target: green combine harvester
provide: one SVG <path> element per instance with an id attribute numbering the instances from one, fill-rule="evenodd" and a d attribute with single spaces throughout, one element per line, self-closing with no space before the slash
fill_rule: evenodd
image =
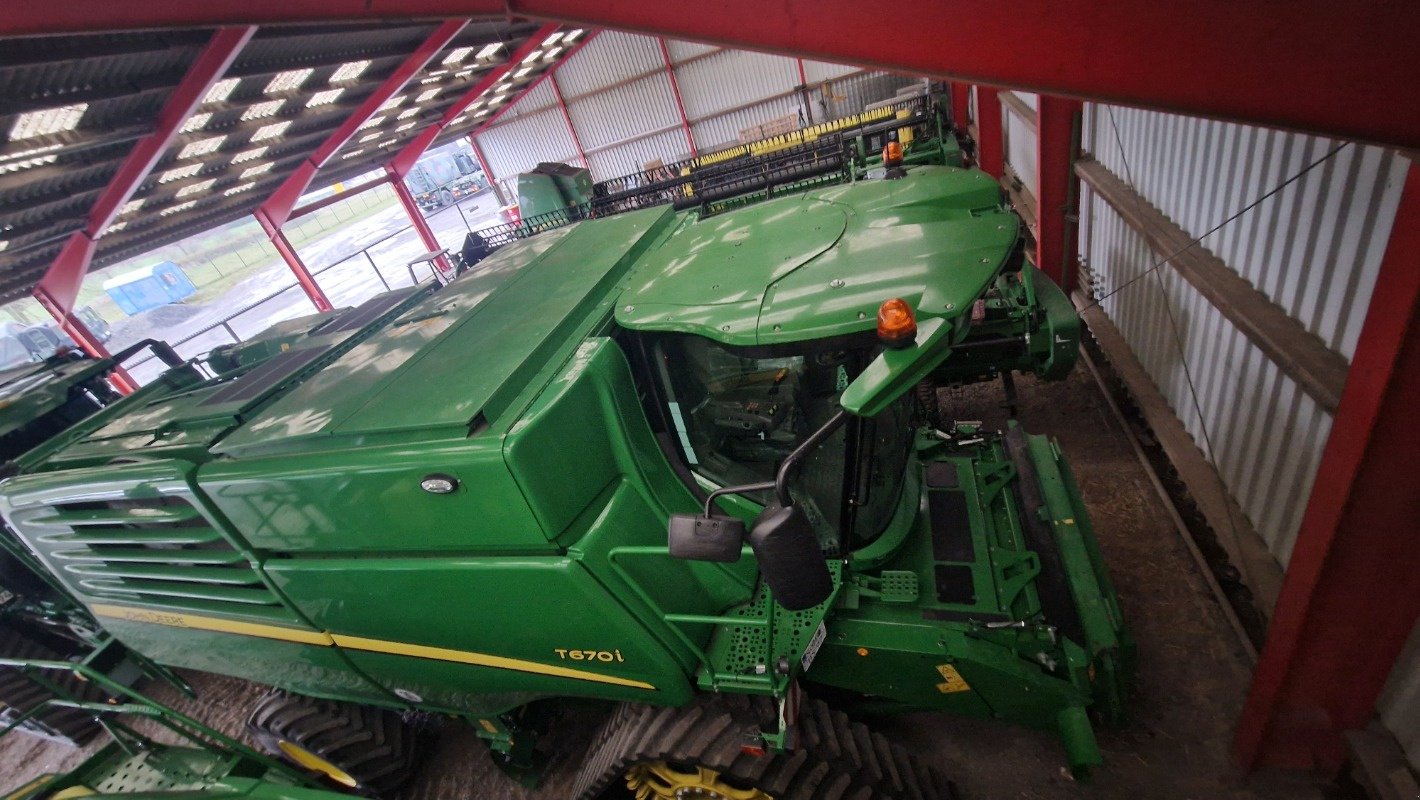
<path id="1" fill-rule="evenodd" d="M 491 253 L 445 288 L 417 287 L 380 296 L 352 310 L 304 318 L 215 355 L 212 376 L 183 365 L 20 458 L 19 474 L 0 485 L 0 509 L 31 551 L 124 643 L 163 664 L 236 676 L 277 687 L 252 711 L 250 730 L 265 746 L 351 790 L 390 793 L 414 768 L 411 711 L 467 719 L 507 769 L 526 778 L 542 763 L 535 744 L 567 700 L 606 701 L 609 717 L 582 765 L 572 797 L 586 799 L 625 789 L 638 798 L 948 798 L 950 766 L 923 763 L 849 715 L 933 709 L 1059 731 L 1069 766 L 1080 771 L 1100 761 L 1090 718 L 1119 718 L 1134 654 L 1078 489 L 1055 443 L 1044 437 L 935 417 L 934 389 L 1019 371 L 1060 378 L 1076 361 L 1080 323 L 1062 292 L 1023 259 L 1021 225 L 987 174 L 950 165 L 961 154 L 935 115 L 873 123 L 644 184 L 660 204 L 604 191 L 559 227 L 511 226 L 480 237 Z"/>

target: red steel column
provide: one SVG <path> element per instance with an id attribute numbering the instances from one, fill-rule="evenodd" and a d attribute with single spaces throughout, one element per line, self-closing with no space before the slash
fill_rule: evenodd
<path id="1" fill-rule="evenodd" d="M 589 162 L 572 121 L 565 100 L 555 77 L 554 70 L 549 70 L 548 79 L 570 135 L 572 139 L 578 155 L 584 167 L 589 169 Z"/>
<path id="2" fill-rule="evenodd" d="M 409 173 L 422 155 L 447 126 L 494 85 L 502 76 L 522 62 L 525 57 L 542 46 L 542 42 L 559 28 L 556 24 L 548 24 L 538 29 L 502 64 L 489 71 L 474 85 L 448 107 L 438 122 L 428 126 L 403 147 L 388 163 L 387 168 L 395 178 L 401 179 Z M 536 80 L 520 91 L 491 117 L 490 121 L 512 106 L 549 74 L 554 71 L 592 38 L 594 31 L 562 55 L 560 60 Z M 487 126 L 487 121 L 478 128 Z"/>
<path id="3" fill-rule="evenodd" d="M 656 37 L 662 54 L 677 110 L 680 117 L 690 150 L 691 158 L 698 157 L 698 152 L 687 115 L 685 111 L 682 98 L 674 68 L 664 37 Z"/>
<path id="4" fill-rule="evenodd" d="M 1036 265 L 1049 277 L 1068 292 L 1074 279 L 1069 266 L 1071 259 L 1071 229 L 1069 204 L 1072 196 L 1072 184 L 1079 180 L 1073 173 L 1073 163 L 1076 156 L 1075 121 L 1082 108 L 1081 101 L 1039 94 L 1037 114 L 1037 196 Z"/>
<path id="5" fill-rule="evenodd" d="M 109 358 L 110 354 L 94 334 L 76 317 L 70 311 L 65 311 L 57 301 L 41 286 L 36 286 L 32 293 L 33 297 L 52 315 L 63 331 L 73 339 L 86 353 L 97 359 Z M 109 380 L 119 392 L 126 395 L 130 394 L 138 388 L 138 384 L 122 366 L 116 366 Z"/>
<path id="6" fill-rule="evenodd" d="M 1244 769 L 1272 766 L 1335 772 L 1346 758 L 1341 732 L 1365 727 L 1374 714 L 1375 703 L 1405 641 L 1420 616 L 1420 550 L 1415 539 L 1420 512 L 1420 472 L 1415 465 L 1420 435 L 1413 413 L 1420 407 L 1420 186 L 1420 168 L 1412 162 L 1376 286 L 1278 600 L 1234 742 L 1235 755 Z"/>
<path id="7" fill-rule="evenodd" d="M 331 311 L 333 307 L 321 288 L 279 226 L 267 217 L 261 208 L 253 214 L 265 231 L 273 245 L 296 277 L 299 284 L 318 312 Z"/>
<path id="8" fill-rule="evenodd" d="M 440 250 L 440 245 L 437 240 L 403 179 L 393 173 L 391 168 L 391 183 L 414 228 L 429 252 Z M 441 256 L 435 259 L 440 272 L 446 275 L 452 274 L 452 266 L 447 256 Z"/>
<path id="9" fill-rule="evenodd" d="M 65 316 L 71 310 L 97 248 L 97 242 L 150 173 L 176 138 L 182 125 L 202 101 L 208 91 L 222 76 L 255 32 L 256 27 L 226 27 L 216 31 L 159 110 L 154 122 L 155 130 L 138 141 L 114 174 L 88 213 L 84 228 L 72 234 L 38 284 L 44 289 L 46 303 L 54 303 L 60 314 Z"/>
<path id="10" fill-rule="evenodd" d="M 967 127 L 970 116 L 969 109 L 969 97 L 970 85 L 962 82 L 952 82 L 950 86 L 950 99 L 953 123 L 961 133 L 967 133 Z"/>
<path id="11" fill-rule="evenodd" d="M 1003 175 L 1004 165 L 1004 136 L 1002 124 L 1002 110 L 997 89 L 977 84 L 976 88 L 977 114 L 975 120 L 977 131 L 978 166 L 990 175 L 999 179 Z"/>

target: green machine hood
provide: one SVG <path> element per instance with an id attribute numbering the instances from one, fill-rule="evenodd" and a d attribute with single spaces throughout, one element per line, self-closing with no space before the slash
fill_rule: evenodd
<path id="1" fill-rule="evenodd" d="M 917 311 L 920 324 L 957 321 L 995 277 L 1019 237 L 1019 218 L 1001 206 L 999 186 L 981 171 L 921 165 L 910 169 L 903 179 L 859 182 L 788 196 L 699 220 L 689 216 L 663 245 L 643 258 L 617 305 L 616 321 L 625 328 L 693 333 L 736 346 L 768 345 L 851 334 L 875 329 L 878 306 L 891 297 L 905 298 Z"/>

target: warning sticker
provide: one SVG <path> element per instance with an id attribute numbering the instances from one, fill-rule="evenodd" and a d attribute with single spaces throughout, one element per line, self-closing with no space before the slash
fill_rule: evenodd
<path id="1" fill-rule="evenodd" d="M 807 646 L 801 660 L 801 664 L 804 671 L 808 670 L 817 654 L 826 637 L 826 626 L 821 622 Z"/>
<path id="2" fill-rule="evenodd" d="M 944 681 L 936 685 L 937 690 L 943 694 L 970 691 L 970 687 L 953 665 L 947 664 L 937 665 L 937 669 Z"/>

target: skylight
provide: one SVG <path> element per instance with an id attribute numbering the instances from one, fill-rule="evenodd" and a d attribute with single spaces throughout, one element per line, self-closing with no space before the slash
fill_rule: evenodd
<path id="1" fill-rule="evenodd" d="M 46 145 L 41 148 L 30 148 L 0 156 L 0 176 L 10 172 L 19 172 L 23 169 L 29 169 L 33 166 L 42 166 L 46 163 L 54 163 L 61 156 L 55 155 L 39 155 L 45 153 L 57 151 L 62 145 Z"/>
<path id="2" fill-rule="evenodd" d="M 379 131 L 374 133 L 366 134 L 359 139 L 359 143 L 363 143 L 371 141 L 380 138 L 381 134 Z"/>
<path id="3" fill-rule="evenodd" d="M 180 188 L 174 196 L 179 198 L 206 191 L 216 183 L 216 179 L 212 178 Z"/>
<path id="4" fill-rule="evenodd" d="M 328 83 L 335 84 L 348 81 L 352 81 L 360 77 L 363 73 L 371 64 L 371 60 L 361 60 L 343 63 L 332 75 Z"/>
<path id="5" fill-rule="evenodd" d="M 564 47 L 554 47 L 549 49 L 544 57 L 544 60 L 549 62 L 553 60 L 563 51 Z"/>
<path id="6" fill-rule="evenodd" d="M 88 107 L 88 102 L 22 113 L 17 117 L 10 130 L 9 141 L 15 141 L 72 130 L 76 127 Z"/>
<path id="7" fill-rule="evenodd" d="M 546 47 L 556 44 L 563 34 L 560 30 L 551 34 L 542 41 L 541 46 Z"/>
<path id="8" fill-rule="evenodd" d="M 268 162 L 263 164 L 246 169 L 239 176 L 239 180 L 245 180 L 271 171 L 275 167 L 273 163 Z"/>
<path id="9" fill-rule="evenodd" d="M 369 128 L 374 127 L 382 123 L 386 119 L 382 116 L 376 116 L 370 118 L 359 126 L 359 130 L 363 130 Z"/>
<path id="10" fill-rule="evenodd" d="M 397 115 L 397 119 L 405 119 L 417 115 L 421 109 L 416 108 L 411 108 L 401 112 Z"/>
<path id="11" fill-rule="evenodd" d="M 145 203 L 147 198 L 139 198 L 141 199 L 132 200 L 124 204 L 120 209 L 118 216 L 122 217 L 137 212 Z"/>
<path id="12" fill-rule="evenodd" d="M 255 142 L 277 137 L 281 136 L 287 128 L 291 125 L 291 120 L 269 124 L 262 127 L 253 134 L 250 141 Z"/>
<path id="13" fill-rule="evenodd" d="M 274 76 L 264 89 L 264 94 L 270 94 L 295 90 L 301 86 L 313 73 L 313 68 L 305 68 L 283 71 Z"/>
<path id="14" fill-rule="evenodd" d="M 187 133 L 199 130 L 206 126 L 211 119 L 213 115 L 212 113 L 205 112 L 195 114 L 188 118 L 180 128 L 180 133 Z"/>
<path id="15" fill-rule="evenodd" d="M 461 63 L 473 51 L 473 47 L 460 47 L 451 51 L 440 63 L 444 65 L 452 65 Z"/>
<path id="16" fill-rule="evenodd" d="M 495 42 L 484 46 L 476 55 L 476 59 L 481 60 L 485 60 L 490 58 L 499 52 L 504 46 L 502 42 Z"/>
<path id="17" fill-rule="evenodd" d="M 526 64 L 535 61 L 542 56 L 543 52 L 541 49 L 535 49 L 522 59 L 522 63 Z"/>
<path id="18" fill-rule="evenodd" d="M 224 135 L 187 143 L 178 154 L 178 158 L 183 159 L 209 154 L 219 149 L 222 144 L 228 137 Z"/>
<path id="19" fill-rule="evenodd" d="M 57 159 L 57 155 L 48 155 L 0 162 L 0 174 L 5 174 L 22 170 L 37 166 L 54 163 Z"/>
<path id="20" fill-rule="evenodd" d="M 240 82 L 240 78 L 227 78 L 219 81 L 210 89 L 204 99 L 203 103 L 213 103 L 222 102 L 226 100 Z"/>
<path id="21" fill-rule="evenodd" d="M 563 40 L 563 45 L 568 45 L 570 44 L 584 33 L 583 29 L 575 29 L 566 34 Z"/>
<path id="22" fill-rule="evenodd" d="M 167 216 L 187 210 L 196 206 L 198 201 L 192 200 L 164 209 L 159 213 L 163 216 Z"/>
<path id="23" fill-rule="evenodd" d="M 514 78 L 521 78 L 533 71 L 534 67 L 532 66 L 525 66 L 520 69 L 515 73 Z"/>
<path id="24" fill-rule="evenodd" d="M 333 103 L 345 90 L 341 88 L 319 91 L 313 95 L 306 105 L 307 108 L 312 108 Z"/>
<path id="25" fill-rule="evenodd" d="M 379 144 L 379 147 L 387 147 L 398 143 L 398 139 L 389 139 Z"/>
<path id="26" fill-rule="evenodd" d="M 404 95 L 398 95 L 393 97 L 380 106 L 379 110 L 382 111 L 389 110 L 397 107 L 403 103 L 406 98 Z"/>
<path id="27" fill-rule="evenodd" d="M 248 107 L 243 113 L 240 118 L 242 121 L 246 121 L 268 117 L 277 113 L 285 102 L 285 100 L 273 100 L 256 103 Z"/>
<path id="28" fill-rule="evenodd" d="M 204 165 L 200 163 L 198 163 L 165 171 L 159 175 L 159 183 L 162 184 L 196 175 L 201 171 Z"/>
<path id="29" fill-rule="evenodd" d="M 441 90 L 436 88 L 421 92 L 415 99 L 415 103 L 424 103 L 440 94 Z"/>
<path id="30" fill-rule="evenodd" d="M 107 227 L 104 232 L 106 234 L 119 232 L 129 226 L 129 220 L 124 220 L 112 224 Z M 0 241 L 0 250 L 3 250 L 6 243 Z"/>
<path id="31" fill-rule="evenodd" d="M 364 148 L 362 148 L 347 152 L 342 155 L 342 159 L 347 159 L 352 158 L 359 155 L 364 152 Z"/>
<path id="32" fill-rule="evenodd" d="M 223 193 L 224 196 L 232 196 L 245 191 L 249 190 L 257 184 L 253 181 L 230 188 L 226 189 Z"/>
<path id="33" fill-rule="evenodd" d="M 412 128 L 416 126 L 418 122 L 411 122 L 399 126 L 395 128 L 395 132 L 401 132 Z"/>
<path id="34" fill-rule="evenodd" d="M 233 157 L 231 163 L 234 165 L 258 158 L 265 154 L 269 148 L 268 146 L 263 146 L 241 152 Z"/>

